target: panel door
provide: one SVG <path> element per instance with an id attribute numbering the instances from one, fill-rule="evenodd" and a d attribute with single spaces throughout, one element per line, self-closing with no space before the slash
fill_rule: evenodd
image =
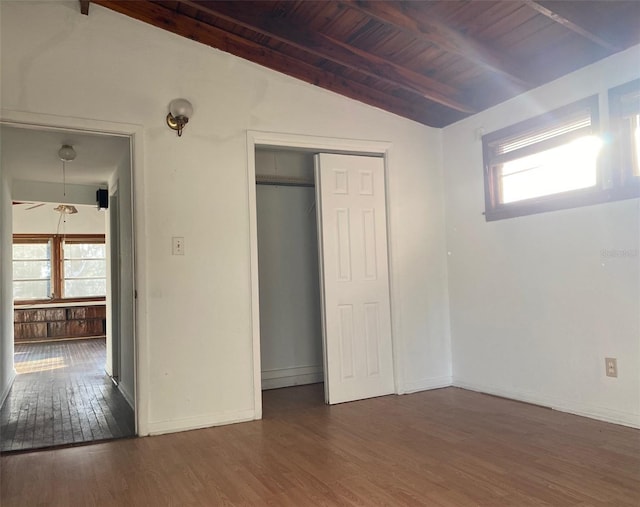
<path id="1" fill-rule="evenodd" d="M 318 214 L 318 224 L 323 323 L 323 341 L 325 357 L 325 392 L 328 403 L 333 404 L 394 393 L 394 384 L 389 293 L 384 168 L 383 158 L 329 154 L 318 154 L 315 161 Z"/>

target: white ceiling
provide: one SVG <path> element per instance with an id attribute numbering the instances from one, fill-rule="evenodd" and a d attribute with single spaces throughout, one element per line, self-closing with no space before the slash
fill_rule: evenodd
<path id="1" fill-rule="evenodd" d="M 66 163 L 66 184 L 89 185 L 105 185 L 119 163 L 129 153 L 129 138 L 87 133 L 80 133 L 57 130 L 42 130 L 4 125 L 0 126 L 0 142 L 3 168 L 16 180 L 62 183 L 62 163 L 58 156 L 58 151 L 63 144 L 72 145 L 78 155 L 74 161 Z"/>

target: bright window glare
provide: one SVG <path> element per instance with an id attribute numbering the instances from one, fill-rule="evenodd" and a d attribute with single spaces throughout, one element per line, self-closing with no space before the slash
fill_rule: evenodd
<path id="1" fill-rule="evenodd" d="M 65 362 L 64 357 L 50 357 L 45 359 L 19 360 L 16 356 L 15 366 L 17 374 L 44 372 L 65 368 L 68 366 Z"/>
<path id="2" fill-rule="evenodd" d="M 502 196 L 501 203 L 508 203 L 579 189 L 596 186 L 597 180 L 597 172 L 596 167 L 597 157 L 602 145 L 601 139 L 596 136 L 583 136 L 566 144 L 541 152 L 505 163 L 501 169 Z"/>

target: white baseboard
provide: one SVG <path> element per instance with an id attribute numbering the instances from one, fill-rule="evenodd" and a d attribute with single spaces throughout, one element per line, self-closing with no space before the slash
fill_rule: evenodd
<path id="1" fill-rule="evenodd" d="M 261 372 L 262 390 L 274 389 L 284 387 L 323 382 L 323 369 L 321 365 L 314 366 L 310 366 L 264 370 Z"/>
<path id="2" fill-rule="evenodd" d="M 616 410 L 589 404 L 580 403 L 573 400 L 568 400 L 551 397 L 523 391 L 499 388 L 494 386 L 484 385 L 454 377 L 453 380 L 453 386 L 484 393 L 543 406 L 551 409 L 602 421 L 640 429 L 640 414 Z"/>
<path id="3" fill-rule="evenodd" d="M 152 422 L 148 422 L 148 435 L 159 435 L 169 433 L 185 431 L 236 423 L 245 422 L 254 420 L 255 411 L 252 409 L 243 411 L 229 412 L 225 412 L 216 414 L 164 421 Z"/>
<path id="4" fill-rule="evenodd" d="M 404 381 L 404 387 L 403 394 L 408 394 L 416 392 L 452 386 L 452 376 L 441 376 L 439 377 L 431 377 L 422 379 L 415 381 Z"/>
<path id="5" fill-rule="evenodd" d="M 10 391 L 16 377 L 17 372 L 14 368 L 11 375 L 11 376 L 7 385 L 4 389 L 0 394 L 0 407 L 2 407 Z"/>

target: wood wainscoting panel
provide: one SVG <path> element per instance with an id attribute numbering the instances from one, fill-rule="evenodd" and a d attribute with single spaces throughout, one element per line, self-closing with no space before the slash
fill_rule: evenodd
<path id="1" fill-rule="evenodd" d="M 29 308 L 27 309 L 14 309 L 14 322 L 38 322 L 61 321 L 67 320 L 65 308 L 35 308 L 33 309 Z"/>
<path id="2" fill-rule="evenodd" d="M 32 322 L 30 323 L 14 323 L 14 340 L 17 342 L 26 341 L 31 339 L 42 340 L 46 339 L 48 335 L 47 324 L 46 322 Z"/>
<path id="3" fill-rule="evenodd" d="M 42 341 L 51 341 L 65 339 L 72 339 L 105 336 L 106 332 L 106 305 L 87 305 L 85 306 L 63 306 L 52 308 L 14 308 L 14 342 L 18 343 Z"/>

